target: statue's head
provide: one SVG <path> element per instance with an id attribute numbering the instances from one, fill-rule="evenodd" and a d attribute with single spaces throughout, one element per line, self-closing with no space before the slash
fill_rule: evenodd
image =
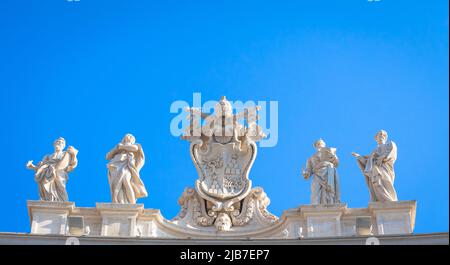
<path id="1" fill-rule="evenodd" d="M 122 144 L 134 144 L 135 142 L 135 138 L 131 133 L 130 135 L 129 133 L 125 135 L 122 140 Z"/>
<path id="2" fill-rule="evenodd" d="M 322 138 L 320 138 L 320 139 L 314 142 L 313 147 L 318 150 L 321 148 L 327 147 L 326 146 L 326 144 Z"/>
<path id="3" fill-rule="evenodd" d="M 386 143 L 387 139 L 388 139 L 388 135 L 386 131 L 384 130 L 380 130 L 376 133 L 375 138 L 375 139 L 378 144 L 382 144 Z"/>
<path id="4" fill-rule="evenodd" d="M 64 138 L 60 137 L 54 141 L 53 144 L 55 151 L 62 151 L 65 147 L 66 143 Z"/>
<path id="5" fill-rule="evenodd" d="M 218 231 L 228 231 L 231 227 L 231 220 L 228 214 L 224 213 L 220 213 L 217 218 L 215 222 L 215 225 Z"/>
<path id="6" fill-rule="evenodd" d="M 227 100 L 225 96 L 222 96 L 222 97 L 219 102 L 215 105 L 215 115 L 224 117 L 222 116 L 228 117 L 232 115 L 233 111 L 233 109 L 231 103 Z"/>

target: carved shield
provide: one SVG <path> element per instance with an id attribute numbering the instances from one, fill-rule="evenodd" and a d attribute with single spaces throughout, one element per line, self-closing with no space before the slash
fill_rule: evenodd
<path id="1" fill-rule="evenodd" d="M 251 183 L 248 176 L 250 170 L 256 155 L 256 147 L 253 142 L 245 143 L 244 148 L 241 148 L 241 143 L 234 141 L 224 144 L 216 142 L 208 143 L 205 151 L 200 148 L 202 141 L 192 143 L 191 155 L 199 175 L 196 185 L 197 190 L 202 197 L 215 203 L 224 203 L 229 200 L 236 201 L 247 195 L 251 187 Z"/>

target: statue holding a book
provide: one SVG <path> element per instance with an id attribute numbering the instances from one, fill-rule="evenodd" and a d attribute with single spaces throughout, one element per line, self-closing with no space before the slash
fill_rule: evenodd
<path id="1" fill-rule="evenodd" d="M 307 160 L 306 169 L 302 169 L 302 174 L 305 179 L 312 178 L 311 187 L 311 204 L 315 205 L 322 204 L 335 204 L 340 203 L 340 193 L 337 169 L 339 161 L 336 152 L 336 148 L 326 147 L 326 143 L 322 139 L 318 139 L 313 146 L 318 151 Z"/>

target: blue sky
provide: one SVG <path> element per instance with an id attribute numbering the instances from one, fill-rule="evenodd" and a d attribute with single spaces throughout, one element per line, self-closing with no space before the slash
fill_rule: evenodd
<path id="1" fill-rule="evenodd" d="M 373 136 L 378 129 L 385 129 L 398 147 L 395 185 L 400 200 L 417 200 L 416 233 L 448 231 L 449 205 L 448 40 L 448 1 L 387 1 L 370 2 L 365 0 L 333 1 L 193 1 L 79 1 L 54 0 L 50 1 L 0 1 L 0 113 L 2 120 L 0 162 L 3 188 L 0 194 L 1 219 L 0 231 L 30 232 L 26 201 L 39 199 L 33 172 L 24 169 L 29 159 L 39 161 L 44 154 L 52 153 L 52 141 L 61 135 L 79 150 L 79 165 L 70 176 L 67 188 L 70 200 L 83 207 L 94 207 L 96 202 L 110 202 L 105 155 L 128 131 L 143 145 L 147 161 L 141 173 L 150 197 L 139 200 L 147 208 L 160 208 L 165 218 L 172 218 L 179 210 L 177 200 L 186 186 L 193 186 L 197 175 L 189 155 L 188 143 L 170 134 L 170 105 L 177 100 L 192 102 L 193 92 L 201 92 L 203 101 L 217 99 L 223 95 L 232 100 L 275 100 L 279 106 L 278 144 L 271 148 L 260 148 L 250 176 L 254 185 L 262 186 L 271 199 L 269 210 L 280 216 L 283 210 L 309 203 L 310 183 L 301 177 L 300 171 L 306 160 L 313 153 L 312 142 L 322 136 L 330 146 L 337 147 L 343 201 L 350 207 L 366 207 L 369 199 L 368 191 L 351 152 L 368 153 L 376 146 Z"/>

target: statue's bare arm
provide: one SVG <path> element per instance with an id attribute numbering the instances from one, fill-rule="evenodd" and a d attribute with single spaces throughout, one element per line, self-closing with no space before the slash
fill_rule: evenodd
<path id="1" fill-rule="evenodd" d="M 138 145 L 134 144 L 130 145 L 124 145 L 120 143 L 119 145 L 118 143 L 118 149 L 121 150 L 122 150 L 130 152 L 137 152 L 139 148 Z"/>
<path id="2" fill-rule="evenodd" d="M 331 162 L 333 163 L 335 167 L 338 167 L 339 165 L 339 160 L 337 156 L 335 155 L 333 155 L 333 158 Z"/>
<path id="3" fill-rule="evenodd" d="M 308 158 L 306 165 L 306 170 L 302 168 L 302 174 L 304 178 L 304 179 L 308 179 L 311 175 L 313 173 L 311 160 L 309 159 Z"/>
<path id="4" fill-rule="evenodd" d="M 27 169 L 34 170 L 36 170 L 37 167 L 33 164 L 33 160 L 29 160 L 26 165 Z"/>
<path id="5" fill-rule="evenodd" d="M 27 169 L 34 170 L 36 170 L 44 163 L 49 159 L 47 155 L 45 155 L 41 161 L 36 165 L 33 164 L 33 160 L 29 160 L 26 165 Z"/>

